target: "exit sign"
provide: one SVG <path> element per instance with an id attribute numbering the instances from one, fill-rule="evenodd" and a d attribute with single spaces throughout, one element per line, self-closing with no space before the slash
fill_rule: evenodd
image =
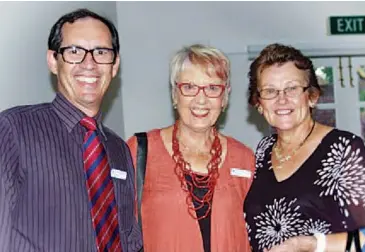
<path id="1" fill-rule="evenodd" d="M 365 34 L 365 16 L 331 16 L 333 17 L 329 17 L 330 30 L 330 34 L 332 35 L 361 34 Z"/>

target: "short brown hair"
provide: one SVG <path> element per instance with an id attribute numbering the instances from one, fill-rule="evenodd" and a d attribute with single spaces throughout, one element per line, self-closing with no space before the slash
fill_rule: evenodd
<path id="1" fill-rule="evenodd" d="M 301 51 L 293 47 L 275 43 L 267 46 L 261 51 L 259 56 L 251 63 L 250 68 L 248 75 L 249 81 L 249 97 L 248 102 L 253 106 L 257 106 L 258 102 L 259 95 L 258 88 L 258 82 L 260 75 L 265 68 L 278 64 L 279 66 L 284 64 L 288 62 L 293 62 L 297 68 L 306 72 L 307 73 L 309 90 L 310 94 L 317 93 L 319 96 L 321 93 L 321 89 L 318 82 L 313 65 L 312 61 L 307 57 L 303 55 Z"/>

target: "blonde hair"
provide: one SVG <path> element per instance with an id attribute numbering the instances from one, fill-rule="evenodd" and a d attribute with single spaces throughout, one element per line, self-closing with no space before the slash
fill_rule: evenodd
<path id="1" fill-rule="evenodd" d="M 181 72 L 183 72 L 187 67 L 192 65 L 201 67 L 205 68 L 208 76 L 215 75 L 224 81 L 227 87 L 230 85 L 230 63 L 228 58 L 221 51 L 216 48 L 200 44 L 195 44 L 185 47 L 184 47 L 175 54 L 170 62 L 170 84 L 174 93 L 176 86 L 176 82 Z M 226 88 L 225 97 L 228 102 L 228 96 L 229 88 Z"/>

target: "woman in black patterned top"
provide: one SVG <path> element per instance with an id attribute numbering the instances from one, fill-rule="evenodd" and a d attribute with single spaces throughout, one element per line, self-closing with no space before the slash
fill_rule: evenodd
<path id="1" fill-rule="evenodd" d="M 273 44 L 266 47 L 251 65 L 249 74 L 250 82 L 250 104 L 255 106 L 277 133 L 262 139 L 258 145 L 256 152 L 256 171 L 252 185 L 245 201 L 244 212 L 251 245 L 253 251 L 314 251 L 318 252 L 331 251 L 345 251 L 347 232 L 365 227 L 365 149 L 363 140 L 354 134 L 320 124 L 312 118 L 312 111 L 321 93 L 311 61 L 295 48 L 278 44 Z M 365 243 L 361 234 L 361 244 Z"/>

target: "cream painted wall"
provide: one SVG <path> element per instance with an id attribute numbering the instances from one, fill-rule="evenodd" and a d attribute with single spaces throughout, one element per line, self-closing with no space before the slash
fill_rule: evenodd
<path id="1" fill-rule="evenodd" d="M 106 114 L 105 123 L 122 136 L 128 138 L 135 132 L 170 125 L 173 121 L 168 79 L 168 61 L 172 54 L 183 45 L 198 42 L 207 43 L 220 48 L 227 53 L 232 60 L 232 84 L 233 88 L 227 120 L 223 131 L 246 143 L 253 149 L 262 135 L 262 128 L 266 128 L 262 122 L 256 127 L 257 115 L 252 116 L 246 102 L 247 79 L 246 77 L 248 66 L 245 50 L 247 45 L 261 45 L 273 42 L 296 43 L 320 43 L 343 44 L 356 42 L 365 43 L 365 35 L 349 36 L 327 36 L 326 24 L 329 15 L 362 15 L 365 8 L 365 2 L 189 2 L 136 2 L 0 2 L 0 54 L 0 81 L 1 89 L 0 110 L 17 105 L 50 101 L 55 96 L 46 62 L 47 40 L 50 28 L 59 16 L 76 8 L 85 7 L 107 16 L 116 22 L 120 34 L 121 44 L 122 65 L 119 78 L 114 81 L 108 97 L 105 108 Z"/>
<path id="2" fill-rule="evenodd" d="M 194 42 L 204 42 L 220 48 L 227 53 L 244 52 L 247 45 L 264 44 L 273 42 L 294 43 L 324 43 L 343 44 L 355 42 L 365 42 L 365 35 L 349 36 L 328 36 L 326 25 L 328 16 L 335 15 L 362 15 L 365 8 L 365 2 L 192 2 L 117 2 L 118 25 L 122 38 L 123 71 L 122 80 L 125 136 L 129 137 L 135 132 L 170 125 L 173 121 L 168 80 L 168 62 L 173 52 L 182 46 Z M 237 138 L 254 148 L 263 134 L 258 128 L 266 128 L 256 114 L 251 114 L 247 105 L 246 92 L 248 83 L 246 77 L 248 66 L 246 54 L 229 54 L 232 59 L 233 76 L 230 106 L 224 132 Z"/>

